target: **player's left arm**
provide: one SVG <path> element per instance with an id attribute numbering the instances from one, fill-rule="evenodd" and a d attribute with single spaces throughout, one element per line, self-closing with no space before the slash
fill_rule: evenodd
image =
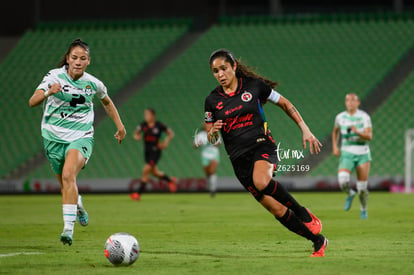
<path id="1" fill-rule="evenodd" d="M 166 132 L 167 135 L 162 144 L 162 149 L 166 149 L 168 146 L 170 142 L 174 137 L 175 135 L 172 129 L 167 127 Z"/>
<path id="2" fill-rule="evenodd" d="M 280 95 L 278 96 L 277 101 L 272 98 L 272 93 L 275 99 L 275 97 L 273 93 L 277 92 L 273 91 L 269 98 L 269 100 L 284 110 L 287 115 L 298 125 L 302 132 L 302 136 L 303 148 L 306 149 L 306 142 L 310 143 L 309 144 L 310 152 L 312 155 L 314 152 L 317 154 L 322 150 L 319 148 L 323 146 L 318 139 L 314 136 L 296 108 L 288 99 Z"/>
<path id="3" fill-rule="evenodd" d="M 363 117 L 363 123 L 364 127 L 363 131 L 359 132 L 355 126 L 353 126 L 351 127 L 351 131 L 355 133 L 362 139 L 367 141 L 371 141 L 372 139 L 372 124 L 371 119 L 369 115 L 365 114 Z"/>
<path id="4" fill-rule="evenodd" d="M 101 99 L 101 102 L 105 110 L 105 111 L 108 115 L 114 122 L 117 128 L 117 131 L 114 136 L 118 141 L 119 144 L 121 144 L 122 140 L 125 138 L 126 132 L 125 128 L 122 122 L 117 109 L 114 104 L 110 97 L 107 94 L 105 97 Z"/>
<path id="5" fill-rule="evenodd" d="M 352 125 L 351 130 L 352 131 L 357 134 L 360 138 L 365 140 L 367 141 L 371 141 L 372 139 L 372 128 L 370 127 L 366 128 L 365 127 L 363 132 L 359 132 L 354 125 L 353 127 Z"/>

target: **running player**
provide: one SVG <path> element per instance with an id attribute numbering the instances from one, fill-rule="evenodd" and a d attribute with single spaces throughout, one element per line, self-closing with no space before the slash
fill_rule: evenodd
<path id="1" fill-rule="evenodd" d="M 338 181 L 341 189 L 348 194 L 344 206 L 344 210 L 347 211 L 351 208 L 352 202 L 356 193 L 350 186 L 350 175 L 355 169 L 357 176 L 357 191 L 360 201 L 360 219 L 368 219 L 367 205 L 368 199 L 368 178 L 370 167 L 371 158 L 370 149 L 368 143 L 372 138 L 372 126 L 370 116 L 365 112 L 359 109 L 360 101 L 358 97 L 355 93 L 348 93 L 345 98 L 346 111 L 339 113 L 336 117 L 332 135 L 333 155 L 340 157 L 338 172 Z M 342 145 L 340 150 L 338 147 L 338 139 L 340 134 L 342 138 Z"/>
<path id="2" fill-rule="evenodd" d="M 195 135 L 194 141 L 194 145 L 196 149 L 201 148 L 201 162 L 207 179 L 208 187 L 210 192 L 210 196 L 213 197 L 215 196 L 217 188 L 217 179 L 216 170 L 220 160 L 220 155 L 218 147 L 220 144 L 220 142 L 215 145 L 209 143 L 207 137 L 206 124 L 203 125 L 203 130 L 199 132 Z"/>
<path id="3" fill-rule="evenodd" d="M 220 85 L 209 94 L 205 101 L 205 121 L 207 129 L 209 142 L 215 145 L 219 138 L 220 131 L 227 152 L 233 165 L 235 174 L 241 183 L 255 198 L 261 204 L 283 225 L 291 231 L 313 242 L 314 250 L 312 257 L 322 257 L 329 241 L 323 235 L 319 234 L 322 228 L 320 220 L 293 198 L 280 183 L 276 182 L 272 177 L 277 161 L 276 147 L 267 124 L 263 110 L 263 104 L 268 101 L 282 108 L 297 124 L 302 132 L 303 147 L 306 148 L 306 142 L 309 142 L 310 154 L 319 153 L 321 144 L 312 133 L 294 106 L 284 97 L 274 90 L 277 83 L 264 78 L 257 74 L 249 67 L 237 60 L 231 52 L 225 49 L 219 49 L 212 53 L 209 60 L 210 67 L 214 76 Z"/>
<path id="4" fill-rule="evenodd" d="M 164 124 L 156 120 L 156 113 L 154 109 L 149 108 L 144 111 L 144 121 L 136 128 L 133 137 L 136 141 L 142 140 L 142 136 L 144 135 L 145 164 L 143 168 L 142 175 L 141 184 L 137 192 L 130 194 L 130 197 L 135 200 L 140 200 L 140 196 L 146 189 L 147 182 L 148 182 L 150 173 L 154 176 L 160 179 L 168 182 L 170 190 L 173 194 L 176 190 L 176 180 L 174 177 L 170 177 L 165 173 L 163 171 L 159 170 L 157 164 L 161 157 L 162 150 L 166 149 L 173 138 L 174 134 L 172 130 Z M 165 131 L 167 135 L 163 141 L 160 139 Z"/>
<path id="5" fill-rule="evenodd" d="M 94 119 L 93 100 L 95 95 L 99 98 L 106 112 L 114 122 L 117 128 L 115 136 L 119 143 L 124 139 L 126 131 L 115 106 L 107 93 L 107 89 L 101 81 L 85 71 L 91 60 L 89 45 L 82 40 L 78 39 L 71 43 L 63 58 L 59 64 L 59 68 L 49 71 L 35 91 L 29 101 L 29 105 L 33 107 L 44 103 L 44 112 L 41 127 L 44 146 L 47 157 L 51 165 L 52 170 L 61 186 L 64 228 L 59 240 L 64 244 L 71 245 L 73 240 L 74 226 L 76 219 L 83 226 L 88 225 L 88 215 L 83 206 L 81 196 L 79 196 L 76 181 L 77 175 L 91 157 L 94 141 L 93 136 L 94 132 L 93 123 Z"/>

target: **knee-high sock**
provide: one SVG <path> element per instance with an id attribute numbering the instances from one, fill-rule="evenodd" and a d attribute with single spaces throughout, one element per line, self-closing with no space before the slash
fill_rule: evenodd
<path id="1" fill-rule="evenodd" d="M 366 181 L 357 181 L 357 189 L 360 201 L 361 206 L 361 210 L 367 210 L 368 196 L 368 182 Z"/>
<path id="2" fill-rule="evenodd" d="M 354 195 L 355 193 L 354 189 L 353 191 L 350 185 L 350 175 L 348 172 L 344 171 L 340 171 L 338 174 L 338 182 L 341 189 L 343 191 L 349 195 L 350 196 Z"/>
<path id="3" fill-rule="evenodd" d="M 62 207 L 63 213 L 64 227 L 64 231 L 68 231 L 72 233 L 73 235 L 75 220 L 76 222 L 77 212 L 77 204 L 63 204 Z"/>
<path id="4" fill-rule="evenodd" d="M 207 180 L 210 193 L 215 193 L 217 189 L 217 175 L 215 174 L 213 174 L 209 176 L 208 175 Z"/>
<path id="5" fill-rule="evenodd" d="M 166 174 L 165 174 L 159 178 L 163 180 L 164 180 L 168 182 L 171 182 L 173 180 Z"/>
<path id="6" fill-rule="evenodd" d="M 295 214 L 294 212 L 289 209 L 287 209 L 287 210 L 283 217 L 279 218 L 276 217 L 277 220 L 288 229 L 293 232 L 299 235 L 304 237 L 309 240 L 313 242 L 317 242 L 320 238 L 320 236 L 318 235 L 314 235 Z"/>
<path id="7" fill-rule="evenodd" d="M 147 182 L 141 182 L 140 186 L 138 190 L 139 195 L 140 194 L 145 192 L 146 190 L 146 188 Z"/>
<path id="8" fill-rule="evenodd" d="M 266 188 L 261 191 L 266 195 L 272 196 L 275 199 L 287 207 L 295 212 L 296 216 L 297 216 L 304 222 L 310 222 L 312 219 L 306 209 L 297 202 L 288 192 L 283 186 L 272 179 L 266 187 Z"/>

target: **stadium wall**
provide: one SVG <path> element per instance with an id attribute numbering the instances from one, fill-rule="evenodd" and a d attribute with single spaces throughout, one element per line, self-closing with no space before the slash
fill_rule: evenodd
<path id="1" fill-rule="evenodd" d="M 137 190 L 141 181 L 135 178 L 113 178 L 111 179 L 82 179 L 77 181 L 78 188 L 81 193 L 125 193 Z M 27 193 L 32 194 L 55 193 L 60 193 L 60 187 L 57 181 L 53 179 L 21 179 L 17 180 L 0 181 L 0 194 L 6 194 L 17 193 L 22 194 Z M 339 188 L 336 177 L 289 177 L 277 177 L 277 181 L 282 184 L 290 191 L 339 191 Z M 393 177 L 371 177 L 369 182 L 371 190 L 379 191 L 398 190 L 398 186 L 403 186 L 404 181 L 402 176 Z M 207 192 L 208 186 L 205 178 L 181 178 L 177 180 L 177 192 Z M 245 190 L 235 177 L 218 177 L 218 192 L 239 192 Z M 153 179 L 148 182 L 148 192 L 153 192 L 160 193 L 169 192 L 168 183 Z"/>

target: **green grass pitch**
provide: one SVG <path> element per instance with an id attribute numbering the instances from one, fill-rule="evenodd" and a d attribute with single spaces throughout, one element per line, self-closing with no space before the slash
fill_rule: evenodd
<path id="1" fill-rule="evenodd" d="M 414 234 L 413 195 L 381 193 L 370 193 L 369 219 L 364 221 L 359 220 L 359 203 L 356 199 L 350 212 L 342 211 L 344 193 L 295 193 L 295 197 L 323 220 L 323 232 L 331 241 L 324 258 L 310 258 L 312 247 L 310 242 L 286 230 L 247 193 L 220 194 L 212 200 L 207 194 L 146 194 L 140 202 L 133 201 L 126 195 L 84 195 L 84 203 L 90 215 L 90 225 L 84 228 L 76 224 L 73 246 L 63 246 L 58 240 L 62 227 L 60 195 L 48 195 L 0 196 L 0 274 L 206 274 L 414 274 Z M 116 232 L 129 232 L 138 238 L 142 250 L 138 261 L 130 267 L 114 267 L 105 259 L 103 246 L 108 236 Z"/>

